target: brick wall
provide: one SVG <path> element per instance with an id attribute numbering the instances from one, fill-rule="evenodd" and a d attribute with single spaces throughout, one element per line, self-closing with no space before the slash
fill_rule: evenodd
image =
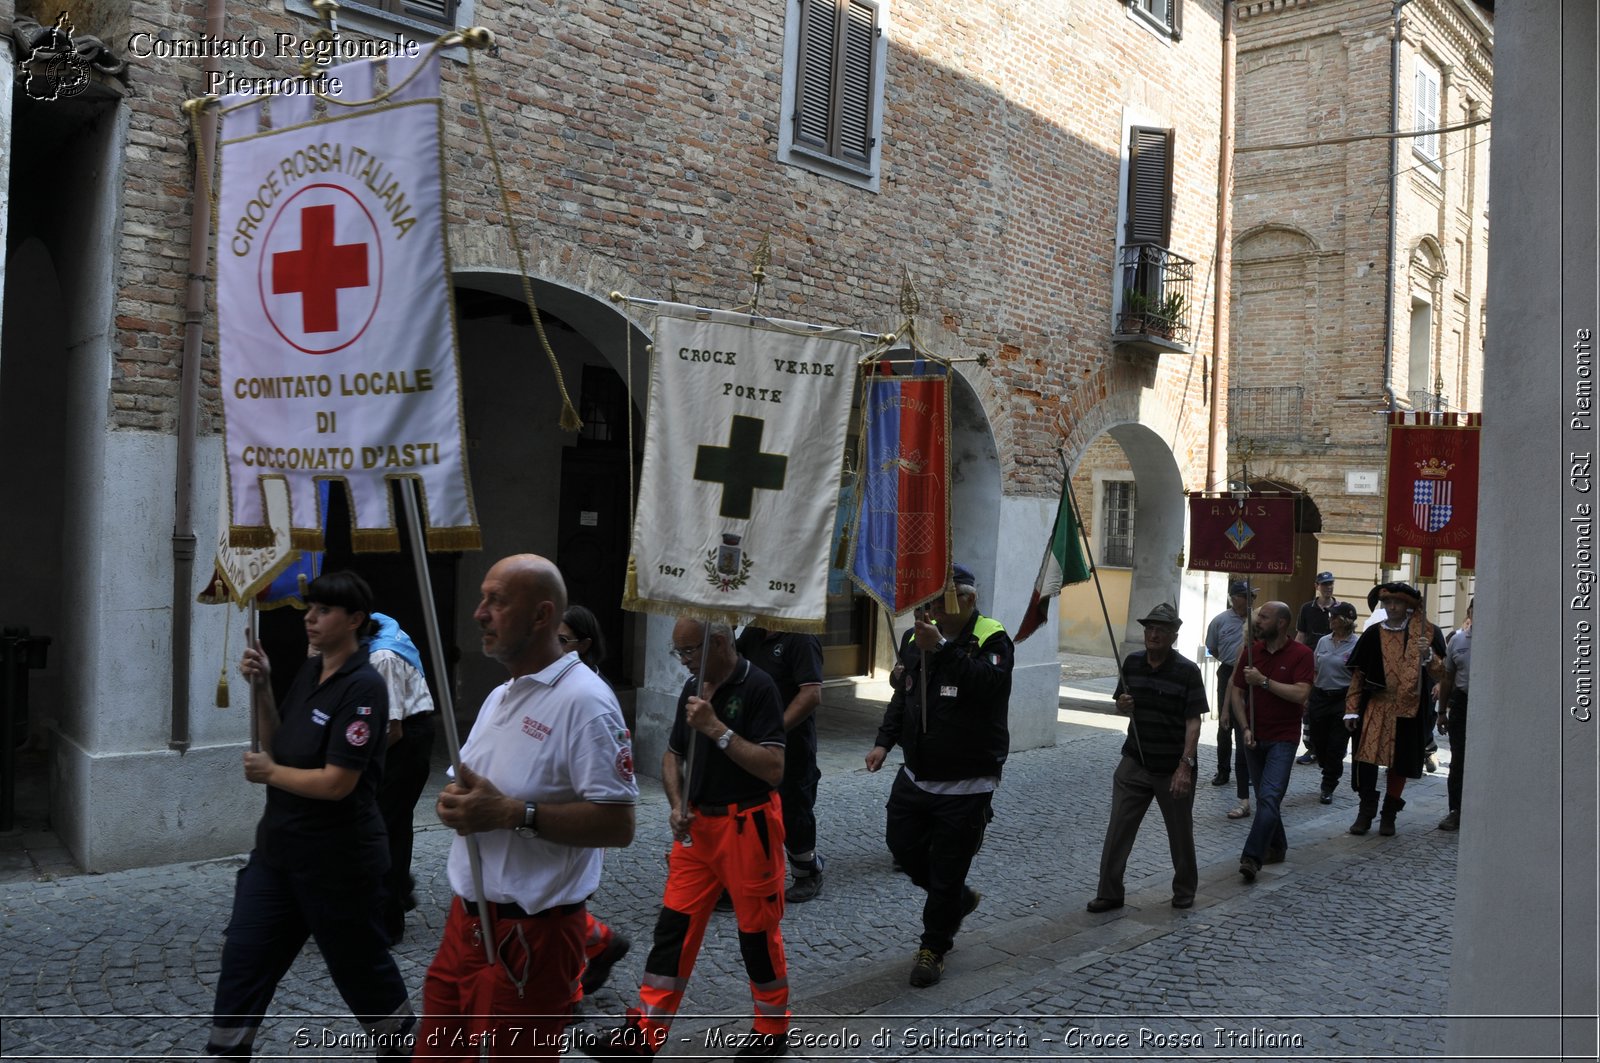
<path id="1" fill-rule="evenodd" d="M 777 162 L 785 7 L 780 1 L 598 5 L 484 0 L 475 19 L 498 34 L 498 54 L 478 57 L 485 115 L 472 104 L 464 64 L 447 62 L 446 136 L 454 265 L 514 269 L 478 124 L 487 119 L 497 138 L 531 272 L 601 299 L 614 286 L 636 294 L 731 306 L 748 298 L 750 255 L 770 233 L 774 258 L 764 305 L 772 314 L 879 329 L 897 326 L 899 278 L 908 269 L 922 295 L 921 336 L 944 355 L 990 355 L 989 368 L 968 367 L 998 434 L 1008 492 L 1050 494 L 1057 488 L 1060 435 L 1117 392 L 1154 390 L 1187 480 L 1202 476 L 1210 326 L 1202 287 L 1214 243 L 1220 8 L 1216 0 L 1186 4 L 1183 41 L 1165 41 L 1112 0 L 1079 4 L 891 3 L 880 191 L 876 194 Z M 201 91 L 198 60 L 133 59 L 128 100 L 127 169 L 121 224 L 111 420 L 117 428 L 171 431 L 175 424 L 185 258 L 191 207 L 189 136 L 179 105 Z M 1133 103 L 1178 129 L 1172 248 L 1197 261 L 1193 352 L 1136 363 L 1111 355 L 1110 333 L 1122 110 Z M 232 2 L 228 35 L 310 34 L 313 27 L 276 4 Z M 200 32 L 201 5 L 134 2 L 131 28 L 189 38 Z M 214 347 L 207 343 L 202 430 L 220 427 Z M 284 76 L 294 63 L 270 59 L 223 59 L 224 68 L 248 76 Z"/>

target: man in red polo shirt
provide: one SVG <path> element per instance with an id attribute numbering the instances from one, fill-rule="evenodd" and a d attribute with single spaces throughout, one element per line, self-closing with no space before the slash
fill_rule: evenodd
<path id="1" fill-rule="evenodd" d="M 1255 613 L 1255 643 L 1245 646 L 1232 675 L 1232 706 L 1236 723 L 1241 727 L 1252 778 L 1257 787 L 1257 806 L 1238 869 L 1247 882 L 1254 881 L 1263 864 L 1282 862 L 1288 847 L 1279 809 L 1289 780 L 1300 735 L 1303 706 L 1310 693 L 1314 677 L 1314 655 L 1310 648 L 1293 639 L 1294 617 L 1286 603 L 1275 601 L 1260 606 Z"/>

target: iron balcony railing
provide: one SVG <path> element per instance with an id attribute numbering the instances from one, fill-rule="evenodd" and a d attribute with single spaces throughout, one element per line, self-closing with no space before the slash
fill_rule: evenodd
<path id="1" fill-rule="evenodd" d="M 1184 345 L 1190 344 L 1193 301 L 1194 262 L 1155 244 L 1143 243 L 1121 246 L 1119 256 L 1122 285 L 1118 307 L 1116 334 L 1125 336 L 1145 335 Z"/>

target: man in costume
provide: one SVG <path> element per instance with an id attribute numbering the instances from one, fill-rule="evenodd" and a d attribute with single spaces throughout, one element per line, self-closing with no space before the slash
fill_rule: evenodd
<path id="1" fill-rule="evenodd" d="M 1197 666 L 1172 648 L 1181 622 L 1173 605 L 1162 603 L 1139 621 L 1144 627 L 1145 651 L 1130 654 L 1123 664 L 1114 700 L 1119 713 L 1131 716 L 1128 736 L 1114 777 L 1111 814 L 1103 845 L 1097 894 L 1086 906 L 1089 912 L 1102 912 L 1123 907 L 1125 866 L 1151 799 L 1155 799 L 1165 823 L 1174 870 L 1172 908 L 1185 909 L 1193 906 L 1198 877 L 1192 822 L 1197 748 L 1202 718 L 1207 710 L 1203 678 Z"/>
<path id="2" fill-rule="evenodd" d="M 585 962 L 585 900 L 600 884 L 603 847 L 624 847 L 632 841 L 637 793 L 629 734 L 611 688 L 559 642 L 558 634 L 566 604 L 565 586 L 554 563 L 526 553 L 502 559 L 487 572 L 474 618 L 481 627 L 483 652 L 506 667 L 512 678 L 488 696 L 460 753 L 462 772 L 437 798 L 438 818 L 457 833 L 448 858 L 448 877 L 454 893 L 439 949 L 423 982 L 424 1017 L 416 1040 L 414 1057 L 462 1061 L 478 1059 L 480 1045 L 491 1045 L 491 1058 L 555 1060 L 562 1054 L 564 1030 L 579 995 L 578 981 Z M 477 835 L 491 927 L 482 926 L 465 836 Z M 492 965 L 482 942 L 486 931 L 496 945 Z"/>
<path id="3" fill-rule="evenodd" d="M 636 1009 L 630 1009 L 625 1024 L 581 1045 L 586 1053 L 599 1060 L 650 1058 L 661 1048 L 680 1005 L 717 900 L 724 890 L 730 895 L 754 1005 L 753 1028 L 738 1054 L 743 1058 L 771 1058 L 786 1053 L 789 1016 L 787 970 L 780 924 L 784 909 L 784 827 L 777 789 L 784 771 L 783 707 L 773 680 L 737 653 L 731 628 L 725 622 L 710 623 L 682 617 L 673 628 L 673 655 L 693 673 L 681 693 L 662 766 L 663 787 L 671 805 L 669 820 L 674 840 L 669 856 L 668 876 Z M 688 779 L 683 778 L 685 760 L 693 766 Z"/>
<path id="4" fill-rule="evenodd" d="M 1388 768 L 1379 832 L 1386 837 L 1395 834 L 1395 818 L 1406 804 L 1401 796 L 1407 778 L 1421 778 L 1432 724 L 1428 709 L 1432 694 L 1426 666 L 1431 656 L 1442 656 L 1446 650 L 1440 631 L 1425 617 L 1419 592 L 1409 584 L 1398 582 L 1379 585 L 1378 598 L 1385 619 L 1363 632 L 1350 657 L 1351 680 L 1346 694 L 1344 723 L 1354 736 L 1352 784 L 1360 799 L 1358 814 L 1348 831 L 1353 834 L 1366 835 L 1378 810 L 1377 777 L 1380 765 Z"/>
<path id="5" fill-rule="evenodd" d="M 923 930 L 910 975 L 910 986 L 921 988 L 935 984 L 942 977 L 944 958 L 964 917 L 976 908 L 981 896 L 966 885 L 967 875 L 991 815 L 991 804 L 1009 748 L 1008 713 L 1014 646 L 1000 623 L 977 612 L 976 577 L 963 565 L 952 566 L 957 609 L 949 612 L 939 600 L 917 619 L 900 646 L 898 683 L 866 762 L 869 771 L 878 771 L 893 745 L 902 745 L 905 761 L 893 783 L 887 807 L 886 841 L 898 865 L 927 896 L 922 913 Z"/>
<path id="6" fill-rule="evenodd" d="M 1291 638 L 1292 613 L 1286 604 L 1275 601 L 1264 604 L 1256 611 L 1255 630 L 1259 640 L 1247 647 L 1232 677 L 1234 717 L 1242 732 L 1252 779 L 1256 788 L 1256 811 L 1241 857 L 1239 871 L 1246 881 L 1254 881 L 1262 865 L 1282 862 L 1288 847 L 1280 809 L 1292 769 L 1304 704 L 1313 684 L 1314 666 L 1312 650 Z"/>

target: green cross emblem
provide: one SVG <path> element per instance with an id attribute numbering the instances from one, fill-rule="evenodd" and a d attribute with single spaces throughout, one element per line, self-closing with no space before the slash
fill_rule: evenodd
<path id="1" fill-rule="evenodd" d="M 785 481 L 787 460 L 785 455 L 761 452 L 760 446 L 765 424 L 762 419 L 734 415 L 727 446 L 698 446 L 694 475 L 695 480 L 722 484 L 720 516 L 732 519 L 748 519 L 751 514 L 755 489 L 782 490 Z"/>

